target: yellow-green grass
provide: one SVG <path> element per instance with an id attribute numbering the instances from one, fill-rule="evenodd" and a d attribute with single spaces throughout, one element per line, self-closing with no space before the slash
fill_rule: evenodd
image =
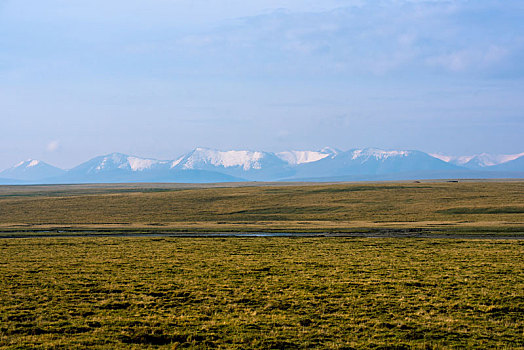
<path id="1" fill-rule="evenodd" d="M 0 239 L 0 348 L 19 349 L 73 348 L 136 349 L 160 347 L 246 349 L 350 349 L 354 348 L 397 349 L 499 348 L 516 349 L 524 347 L 524 245 L 522 241 L 313 238 L 218 238 L 214 239 L 176 238 L 74 238 Z"/>
<path id="2" fill-rule="evenodd" d="M 432 231 L 473 232 L 477 231 L 522 233 L 524 229 L 524 181 L 513 182 L 403 183 L 254 186 L 193 188 L 175 185 L 125 185 L 4 187 L 0 189 L 0 230 L 82 230 L 86 229 L 105 230 L 190 231 L 303 231 L 334 232 L 385 229 L 423 228 Z"/>

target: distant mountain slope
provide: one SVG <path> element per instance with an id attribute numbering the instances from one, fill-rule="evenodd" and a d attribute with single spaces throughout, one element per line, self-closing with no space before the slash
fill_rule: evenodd
<path id="1" fill-rule="evenodd" d="M 342 152 L 330 149 L 324 149 L 320 151 L 288 151 L 276 153 L 245 151 L 220 151 L 202 148 L 198 148 L 172 163 L 172 167 L 178 169 L 193 169 L 215 171 L 250 180 L 257 180 L 272 181 L 285 179 L 350 175 L 371 175 L 412 171 L 457 169 L 458 167 L 435 158 L 423 152 L 417 151 L 389 151 L 371 148 L 361 149 L 354 149 L 346 152 Z"/>
<path id="2" fill-rule="evenodd" d="M 21 162 L 12 167 L 0 172 L 0 177 L 5 178 L 16 180 L 29 181 L 42 180 L 48 178 L 56 177 L 65 174 L 65 171 L 56 167 L 50 165 L 44 162 L 37 160 L 29 159 Z"/>
<path id="3" fill-rule="evenodd" d="M 319 151 L 295 150 L 275 153 L 259 151 L 235 150 L 223 151 L 205 148 L 197 148 L 175 160 L 160 160 L 132 156 L 120 153 L 113 153 L 93 158 L 69 170 L 65 171 L 36 160 L 28 160 L 0 173 L 0 184 L 33 183 L 85 183 L 170 182 L 201 183 L 251 181 L 346 181 L 461 178 L 519 178 L 524 176 L 524 156 L 513 155 L 495 156 L 485 154 L 465 157 L 433 156 L 423 152 L 414 150 L 383 150 L 374 148 L 354 149 L 345 152 L 329 148 L 325 148 Z M 494 162 L 504 162 L 500 164 L 489 166 Z M 453 163 L 459 163 L 466 166 L 459 166 Z"/>
<path id="4" fill-rule="evenodd" d="M 273 153 L 257 151 L 234 150 L 232 151 L 222 151 L 205 148 L 197 148 L 172 163 L 171 168 L 181 170 L 203 170 L 220 172 L 231 176 L 251 180 L 272 180 L 292 175 L 293 171 L 287 162 L 283 160 Z"/>
<path id="5" fill-rule="evenodd" d="M 373 174 L 355 174 L 335 176 L 318 177 L 296 178 L 285 180 L 288 181 L 321 182 L 363 181 L 392 181 L 415 180 L 436 180 L 449 179 L 453 180 L 466 179 L 509 179 L 513 178 L 524 179 L 524 172 L 506 171 L 497 171 L 475 170 L 460 168 L 455 170 L 416 171 L 395 173 Z"/>
<path id="6" fill-rule="evenodd" d="M 278 157 L 287 163 L 291 165 L 296 165 L 308 163 L 315 162 L 328 157 L 334 158 L 340 151 L 327 147 L 319 151 L 285 151 L 276 153 L 277 157 Z"/>
<path id="7" fill-rule="evenodd" d="M 126 155 L 121 153 L 113 153 L 107 155 L 96 157 L 72 169 L 60 178 L 56 179 L 62 182 L 71 183 L 87 183 L 106 182 L 110 183 L 121 182 L 193 182 L 197 183 L 204 182 L 224 182 L 243 181 L 243 179 L 213 171 L 205 171 L 189 169 L 175 169 L 172 165 L 172 161 L 163 161 Z"/>
<path id="8" fill-rule="evenodd" d="M 139 172 L 157 169 L 168 166 L 169 161 L 161 161 L 153 159 L 135 157 L 119 153 L 112 153 L 110 154 L 96 157 L 73 168 L 69 171 L 70 173 L 93 174 L 116 172 Z"/>
<path id="9" fill-rule="evenodd" d="M 521 156 L 515 159 L 504 163 L 489 167 L 488 169 L 491 171 L 509 171 L 520 172 L 524 172 L 524 155 Z"/>
<path id="10" fill-rule="evenodd" d="M 313 163 L 303 164 L 298 166 L 294 178 L 325 177 L 352 175 L 375 175 L 391 173 L 401 173 L 419 171 L 426 171 L 430 170 L 434 171 L 458 169 L 458 167 L 435 158 L 423 152 L 417 151 L 389 151 L 371 148 L 364 149 L 355 149 L 340 153 L 333 157 L 325 158 Z"/>
<path id="11" fill-rule="evenodd" d="M 0 178 L 0 185 L 15 185 L 26 184 L 26 182 L 19 180 L 4 178 Z"/>
<path id="12" fill-rule="evenodd" d="M 490 167 L 509 162 L 518 158 L 524 156 L 524 153 L 514 154 L 496 154 L 483 153 L 470 156 L 450 156 L 438 154 L 431 154 L 431 155 L 444 161 L 470 169 L 486 169 Z"/>
<path id="13" fill-rule="evenodd" d="M 209 183 L 232 182 L 242 182 L 247 180 L 216 172 L 200 170 L 177 170 L 167 171 L 155 171 L 139 173 L 117 172 L 92 174 L 88 176 L 83 176 L 79 174 L 67 174 L 59 178 L 48 179 L 47 183 L 62 183 L 66 184 L 79 183 L 132 183 L 136 182 L 147 183 L 171 182 L 176 183 Z"/>

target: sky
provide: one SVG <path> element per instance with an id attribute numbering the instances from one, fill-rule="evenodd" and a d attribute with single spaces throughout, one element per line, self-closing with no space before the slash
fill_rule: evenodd
<path id="1" fill-rule="evenodd" d="M 31 157 L 67 169 L 95 156 L 115 152 L 171 160 L 196 147 L 276 151 L 287 150 L 316 150 L 328 146 L 344 150 L 363 147 L 390 149 L 416 149 L 431 153 L 466 155 L 481 153 L 508 154 L 524 152 L 524 2 L 520 0 L 497 1 L 487 0 L 328 0 L 324 1 L 224 0 L 0 0 L 0 170 Z"/>

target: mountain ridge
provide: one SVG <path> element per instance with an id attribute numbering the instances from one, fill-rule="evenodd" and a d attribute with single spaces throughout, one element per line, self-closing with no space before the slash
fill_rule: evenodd
<path id="1" fill-rule="evenodd" d="M 0 178 L 5 178 L 14 180 L 25 181 L 29 181 L 40 180 L 53 177 L 56 177 L 64 174 L 66 171 L 57 167 L 51 165 L 39 160 L 31 159 L 27 159 L 29 160 L 22 161 L 18 163 L 12 167 L 4 170 L 0 172 Z"/>
<path id="2" fill-rule="evenodd" d="M 484 153 L 476 154 L 468 156 L 451 156 L 440 154 L 429 154 L 432 156 L 453 164 L 461 166 L 472 169 L 479 169 L 498 165 L 509 162 L 524 156 L 524 151 L 523 153 L 509 154 L 494 154 Z"/>
<path id="3" fill-rule="evenodd" d="M 250 181 L 290 181 L 308 179 L 331 179 L 338 178 L 368 180 L 380 178 L 393 179 L 403 176 L 410 179 L 418 177 L 427 178 L 459 177 L 464 176 L 494 178 L 498 173 L 502 177 L 521 177 L 524 172 L 524 153 L 509 155 L 490 155 L 486 153 L 474 156 L 458 157 L 430 154 L 416 150 L 386 150 L 375 148 L 358 148 L 342 151 L 327 147 L 317 151 L 297 150 L 273 152 L 242 150 L 231 150 L 225 151 L 208 148 L 199 147 L 173 160 L 162 160 L 140 157 L 116 152 L 92 158 L 68 170 L 63 170 L 38 160 L 31 159 L 21 162 L 10 168 L 0 172 L 1 183 L 61 183 L 130 182 L 227 182 Z"/>

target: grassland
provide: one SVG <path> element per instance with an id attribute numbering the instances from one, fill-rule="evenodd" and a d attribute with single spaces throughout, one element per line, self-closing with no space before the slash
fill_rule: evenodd
<path id="1" fill-rule="evenodd" d="M 366 230 L 401 229 L 419 228 L 433 232 L 480 232 L 521 234 L 524 230 L 524 181 L 513 182 L 403 183 L 308 185 L 237 186 L 227 185 L 196 188 L 186 185 L 13 186 L 0 188 L 0 231 L 59 230 L 63 231 L 96 230 L 155 232 L 200 232 L 270 231 L 323 232 L 352 232 Z"/>
<path id="2" fill-rule="evenodd" d="M 242 186 L 233 184 L 202 186 L 165 184 L 45 186 L 0 186 L 0 237 L 15 234 L 27 236 L 51 233 L 79 237 L 0 238 L 0 347 L 9 349 L 56 348 L 126 348 L 323 349 L 357 349 L 524 348 L 524 181 L 502 182 L 335 184 L 269 184 Z M 391 231 L 424 231 L 429 238 L 443 232 L 459 239 L 402 239 L 282 237 L 276 238 L 232 238 L 126 237 L 128 233 L 237 232 L 386 232 Z M 517 240 L 460 240 L 481 233 L 492 238 L 511 237 Z M 121 237 L 81 237 L 88 232 L 117 234 Z"/>
<path id="3" fill-rule="evenodd" d="M 524 347 L 524 241 L 313 238 L 182 239 L 178 238 L 83 238 L 4 239 L 0 241 L 0 348 L 12 349 L 47 348 L 182 348 L 275 349 L 313 348 L 348 349 L 356 348 L 395 349 L 500 348 L 515 349 Z"/>

